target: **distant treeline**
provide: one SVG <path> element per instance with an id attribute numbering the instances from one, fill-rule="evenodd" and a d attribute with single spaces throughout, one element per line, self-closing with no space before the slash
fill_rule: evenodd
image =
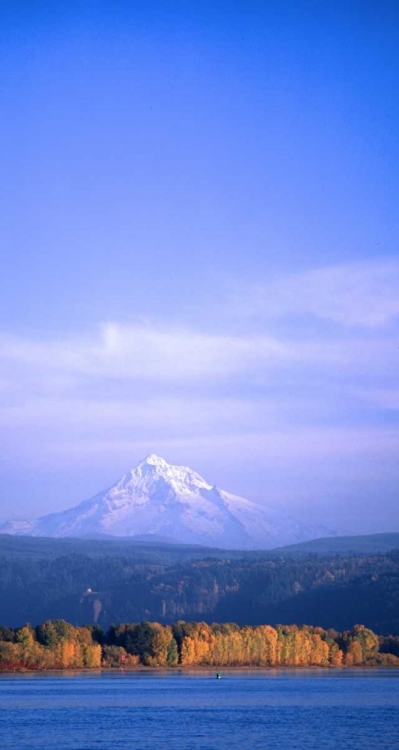
<path id="1" fill-rule="evenodd" d="M 152 667 L 201 666 L 216 667 L 314 667 L 399 666 L 399 637 L 379 637 L 368 628 L 358 625 L 343 633 L 310 626 L 272 626 L 242 627 L 231 623 L 223 624 L 189 623 L 180 621 L 173 625 L 145 622 L 137 624 L 112 625 L 106 633 L 98 626 L 75 627 L 63 620 L 47 621 L 35 628 L 28 625 L 15 629 L 0 627 L 0 671 L 100 668 L 129 668 L 141 665 Z"/>

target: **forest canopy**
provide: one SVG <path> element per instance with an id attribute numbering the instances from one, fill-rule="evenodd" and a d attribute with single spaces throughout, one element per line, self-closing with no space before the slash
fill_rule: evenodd
<path id="1" fill-rule="evenodd" d="M 233 623 L 213 624 L 179 621 L 171 626 L 148 622 L 113 625 L 105 632 L 98 626 L 75 627 L 63 620 L 45 621 L 35 628 L 28 625 L 15 629 L 0 626 L 0 671 L 51 670 L 147 667 L 322 667 L 399 666 L 399 637 L 380 638 L 366 626 L 358 625 L 343 633 L 318 627 L 293 625 L 272 627 L 267 625 L 241 627 Z"/>

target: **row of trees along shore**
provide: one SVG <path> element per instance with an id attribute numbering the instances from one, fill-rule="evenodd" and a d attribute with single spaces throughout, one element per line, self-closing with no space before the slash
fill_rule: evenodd
<path id="1" fill-rule="evenodd" d="M 360 625 L 342 633 L 311 626 L 276 626 L 240 627 L 234 624 L 211 624 L 179 621 L 172 626 L 149 622 L 113 625 L 105 632 L 97 626 L 75 627 L 63 620 L 46 621 L 35 628 L 28 625 L 15 629 L 0 627 L 0 671 L 9 671 L 67 669 L 132 668 L 140 665 L 152 667 L 200 666 L 219 667 L 311 667 L 399 666 L 399 637 L 378 637 L 373 631 Z"/>

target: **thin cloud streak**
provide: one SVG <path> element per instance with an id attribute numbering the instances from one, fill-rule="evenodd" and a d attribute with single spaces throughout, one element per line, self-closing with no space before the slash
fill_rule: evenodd
<path id="1" fill-rule="evenodd" d="M 239 312 L 248 316 L 261 316 L 273 318 L 283 318 L 301 315 L 308 315 L 321 320 L 334 322 L 346 328 L 378 329 L 389 324 L 399 316 L 399 262 L 391 259 L 370 262 L 350 263 L 324 268 L 313 269 L 263 284 L 254 285 L 247 294 L 238 297 Z"/>
<path id="2" fill-rule="evenodd" d="M 284 368 L 307 368 L 318 365 L 340 369 L 344 372 L 355 372 L 366 365 L 373 370 L 377 360 L 384 361 L 389 368 L 397 359 L 393 338 L 364 340 L 353 338 L 333 341 L 329 340 L 302 341 L 276 338 L 271 336 L 223 336 L 199 333 L 193 330 L 159 329 L 146 326 L 126 326 L 114 324 L 101 326 L 100 334 L 61 341 L 35 342 L 18 337 L 0 336 L 0 363 L 4 371 L 2 390 L 15 387 L 16 379 L 39 378 L 62 389 L 78 384 L 82 379 L 113 378 L 124 380 L 149 380 L 180 385 L 186 383 L 208 383 L 246 373 L 269 373 Z"/>
<path id="3" fill-rule="evenodd" d="M 390 388 L 382 389 L 368 388 L 370 389 L 354 389 L 353 394 L 367 403 L 368 403 L 376 406 L 382 410 L 394 411 L 399 410 L 399 389 Z"/>
<path id="4" fill-rule="evenodd" d="M 100 333 L 90 336 L 71 338 L 64 341 L 34 342 L 20 338 L 8 336 L 0 336 L 0 359 L 6 367 L 9 363 L 36 368 L 46 368 L 49 372 L 58 370 L 74 376 L 85 375 L 91 377 L 116 377 L 122 379 L 152 379 L 164 381 L 199 380 L 218 377 L 228 373 L 243 371 L 258 361 L 271 366 L 284 360 L 289 361 L 296 358 L 289 345 L 269 337 L 243 337 L 208 335 L 189 330 L 180 330 L 139 325 L 126 326 L 115 324 L 104 324 L 100 329 Z"/>

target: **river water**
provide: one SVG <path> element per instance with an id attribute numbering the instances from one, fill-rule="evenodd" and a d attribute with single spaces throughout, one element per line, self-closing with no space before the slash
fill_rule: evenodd
<path id="1" fill-rule="evenodd" d="M 223 671 L 221 680 L 215 680 L 215 672 L 156 672 L 0 675 L 0 750 L 159 750 L 298 750 L 399 750 L 399 670 L 313 671 L 249 671 Z"/>

